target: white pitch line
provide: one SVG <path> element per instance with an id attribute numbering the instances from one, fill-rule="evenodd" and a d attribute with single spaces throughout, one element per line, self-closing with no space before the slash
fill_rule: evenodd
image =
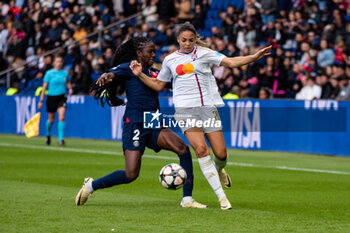
<path id="1" fill-rule="evenodd" d="M 29 145 L 18 144 L 6 143 L 1 143 L 0 141 L 0 146 L 7 147 L 27 148 L 34 149 L 48 150 L 59 151 L 76 152 L 83 153 L 102 154 L 111 155 L 123 156 L 123 153 L 118 152 L 104 151 L 93 150 L 85 149 L 72 148 L 56 147 L 39 146 Z M 229 165 L 245 167 L 267 168 L 272 169 L 286 170 L 299 171 L 319 173 L 338 174 L 346 175 L 350 175 L 350 172 L 347 172 L 328 170 L 315 169 L 301 168 L 282 166 L 276 166 L 262 165 L 243 163 L 228 162 L 227 164 Z M 160 156 L 144 154 L 143 157 L 147 158 L 167 160 L 178 160 L 178 158 L 174 156 L 175 157 L 164 156 Z M 194 161 L 198 161 L 195 158 Z"/>

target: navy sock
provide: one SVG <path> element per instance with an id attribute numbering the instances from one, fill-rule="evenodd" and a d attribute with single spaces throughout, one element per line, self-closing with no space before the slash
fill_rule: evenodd
<path id="1" fill-rule="evenodd" d="M 95 190 L 111 187 L 116 185 L 130 183 L 126 176 L 125 170 L 118 170 L 98 179 L 93 181 L 92 184 L 92 188 Z"/>
<path id="2" fill-rule="evenodd" d="M 178 156 L 180 160 L 180 164 L 185 170 L 187 174 L 187 179 L 185 184 L 183 187 L 183 197 L 190 196 L 192 196 L 193 184 L 193 177 L 194 179 L 193 173 L 193 169 L 191 153 L 189 152 L 185 152 L 187 153 L 179 154 L 178 155 Z"/>

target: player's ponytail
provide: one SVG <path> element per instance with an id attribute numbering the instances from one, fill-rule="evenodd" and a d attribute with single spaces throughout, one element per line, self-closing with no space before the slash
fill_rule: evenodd
<path id="1" fill-rule="evenodd" d="M 179 29 L 178 33 L 178 37 L 182 32 L 188 31 L 192 32 L 196 37 L 196 43 L 198 46 L 205 47 L 209 47 L 206 42 L 200 39 L 200 36 L 195 28 L 191 23 L 187 22 L 183 24 L 182 24 Z"/>
<path id="2" fill-rule="evenodd" d="M 209 47 L 206 42 L 200 39 L 200 37 L 197 37 L 196 40 L 196 44 L 199 46 L 208 48 Z"/>
<path id="3" fill-rule="evenodd" d="M 95 101 L 96 99 L 98 104 L 99 102 L 103 108 L 106 103 L 110 106 L 116 106 L 125 105 L 125 101 L 117 96 L 118 92 L 118 89 L 120 89 L 120 82 L 117 78 L 110 83 L 106 85 L 100 86 L 94 82 L 91 86 L 90 90 L 94 95 Z"/>
<path id="4" fill-rule="evenodd" d="M 129 39 L 129 40 L 120 45 L 116 50 L 114 54 L 112 65 L 115 67 L 122 63 L 130 61 L 135 57 L 134 51 L 132 51 L 134 41 L 133 39 Z"/>

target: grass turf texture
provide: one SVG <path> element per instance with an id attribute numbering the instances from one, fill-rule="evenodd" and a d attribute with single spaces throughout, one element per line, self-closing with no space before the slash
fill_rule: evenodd
<path id="1" fill-rule="evenodd" d="M 182 190 L 170 191 L 163 188 L 158 181 L 159 171 L 165 164 L 178 161 L 176 154 L 162 150 L 156 157 L 153 151 L 147 150 L 143 159 L 140 176 L 134 183 L 96 191 L 84 206 L 75 206 L 74 199 L 83 182 L 83 178 L 90 176 L 96 179 L 118 169 L 124 169 L 124 160 L 120 142 L 73 139 L 67 139 L 67 148 L 56 147 L 56 138 L 50 147 L 44 146 L 44 138 L 40 137 L 27 139 L 23 136 L 0 135 L 0 211 L 1 215 L 0 232 L 350 232 L 350 158 L 288 153 L 233 150 L 229 150 L 230 162 L 226 169 L 231 176 L 234 187 L 225 191 L 233 207 L 231 211 L 221 211 L 217 198 L 202 174 L 197 161 L 194 161 L 195 182 L 193 195 L 196 200 L 209 205 L 209 209 L 184 209 L 179 206 L 182 196 Z M 331 174 L 319 172 L 284 170 L 273 168 L 275 166 L 341 171 L 348 174 Z M 263 167 L 238 166 L 231 163 L 248 163 Z"/>

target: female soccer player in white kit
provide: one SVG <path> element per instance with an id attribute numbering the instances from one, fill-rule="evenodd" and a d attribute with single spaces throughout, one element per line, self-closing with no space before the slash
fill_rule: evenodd
<path id="1" fill-rule="evenodd" d="M 136 61 L 133 61 L 130 66 L 134 74 L 140 78 L 146 85 L 155 90 L 159 91 L 163 89 L 167 82 L 172 81 L 173 87 L 173 100 L 175 108 L 175 116 L 176 120 L 190 121 L 194 120 L 202 122 L 209 119 L 220 120 L 216 107 L 222 107 L 224 104 L 218 92 L 218 88 L 210 67 L 211 64 L 232 68 L 241 66 L 255 61 L 269 54 L 271 50 L 271 46 L 265 48 L 250 56 L 238 57 L 231 58 L 205 47 L 205 43 L 200 40 L 197 32 L 193 25 L 189 23 L 185 23 L 179 29 L 178 36 L 179 50 L 169 55 L 164 59 L 161 70 L 157 78 L 151 78 L 142 73 L 142 65 Z M 201 170 L 219 199 L 221 209 L 225 210 L 232 208 L 222 188 L 221 182 L 227 188 L 231 187 L 231 182 L 230 178 L 223 168 L 224 168 L 227 162 L 227 151 L 221 125 L 214 127 L 197 127 L 185 124 L 181 129 L 197 155 Z M 210 152 L 205 140 L 206 137 L 212 148 L 214 155 L 214 163 L 211 159 Z"/>

